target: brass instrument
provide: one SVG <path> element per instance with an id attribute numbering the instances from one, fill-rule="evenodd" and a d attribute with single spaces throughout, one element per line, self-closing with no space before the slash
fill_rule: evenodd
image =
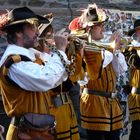
<path id="1" fill-rule="evenodd" d="M 89 43 L 86 41 L 85 50 L 95 51 L 99 52 L 103 49 L 108 50 L 112 52 L 114 50 L 116 43 L 114 42 L 109 43 L 99 42 L 95 41 L 91 43 Z M 140 47 L 138 47 L 130 45 L 133 39 L 133 38 L 126 35 L 126 33 L 125 35 L 123 31 L 119 30 L 116 32 L 118 32 L 121 39 L 120 40 L 119 44 L 120 44 L 122 48 L 134 48 L 138 50 L 140 49 Z M 87 40 L 88 38 L 88 33 L 85 32 L 85 30 L 79 30 L 81 31 L 77 31 L 71 35 L 72 37 L 81 39 L 81 40 Z M 112 33 L 108 33 L 103 35 L 106 35 L 107 38 L 112 36 Z"/>
<path id="2" fill-rule="evenodd" d="M 121 51 L 124 51 L 126 48 L 128 51 L 132 51 L 130 50 L 134 49 L 138 51 L 140 50 L 140 46 L 133 45 L 132 42 L 133 41 L 135 41 L 131 38 L 133 37 L 128 37 L 127 42 L 125 39 L 127 38 L 123 38 L 123 48 L 122 46 Z M 124 40 L 125 40 L 125 41 L 124 42 Z"/>
<path id="3" fill-rule="evenodd" d="M 75 47 L 78 49 L 82 49 L 80 48 L 84 47 L 84 50 L 97 52 L 101 52 L 103 49 L 113 52 L 113 51 L 115 47 L 115 41 L 108 43 L 99 41 L 95 41 L 91 43 L 88 43 L 87 40 L 84 40 L 76 36 L 70 36 L 69 39 L 69 41 L 73 42 L 77 42 L 75 43 L 80 44 Z"/>
<path id="4" fill-rule="evenodd" d="M 88 43 L 87 38 L 88 37 L 87 34 L 83 34 L 79 36 L 71 34 L 71 36 L 70 34 L 68 38 L 69 44 L 68 42 L 67 50 L 71 50 L 70 51 L 75 54 L 76 52 L 74 51 L 79 51 L 80 49 L 84 47 L 84 50 L 97 52 L 101 52 L 103 50 L 107 50 L 111 52 L 113 52 L 115 48 L 115 40 L 111 42 L 107 43 L 108 42 L 94 41 L 92 43 Z M 121 42 L 120 42 L 123 47 L 122 47 L 121 51 L 125 48 L 131 48 L 135 46 L 130 45 L 130 44 L 132 40 L 132 38 L 124 36 L 121 37 Z M 44 38 L 38 38 L 40 43 L 41 42 L 43 42 L 40 44 L 44 45 L 42 43 L 45 42 L 43 41 L 47 39 Z M 140 50 L 140 47 L 136 47 L 137 49 L 139 48 Z"/>
<path id="5" fill-rule="evenodd" d="M 95 41 L 91 43 L 87 43 L 87 47 L 86 45 L 85 49 L 91 51 L 95 51 L 100 52 L 102 50 L 107 50 L 111 52 L 113 52 L 113 51 L 115 47 L 115 41 L 108 43 L 99 41 Z"/>
<path id="6" fill-rule="evenodd" d="M 93 48 L 94 46 L 95 50 L 99 50 L 102 49 L 100 50 L 104 49 L 109 51 L 112 52 L 114 51 L 116 44 L 115 39 L 114 41 L 107 43 L 108 42 L 95 41 L 91 43 L 88 43 L 89 46 L 90 44 L 90 46 L 86 48 L 91 50 L 91 48 L 88 48 L 91 47 Z M 122 48 L 127 48 L 127 47 L 131 48 L 135 46 L 130 45 L 133 39 L 132 38 L 132 37 L 125 36 L 122 34 L 121 33 L 120 40 L 120 44 Z M 93 50 L 94 52 L 94 49 Z"/>
<path id="7" fill-rule="evenodd" d="M 85 50 L 99 52 L 104 49 L 109 51 L 112 52 L 114 51 L 116 43 L 115 44 L 115 39 L 114 41 L 107 43 L 108 42 L 94 41 L 92 43 L 88 43 L 86 40 L 85 45 L 86 43 L 85 47 Z M 137 47 L 133 45 L 131 45 L 131 42 L 134 40 L 130 37 L 128 37 L 123 35 L 121 36 L 120 45 L 122 46 L 120 50 L 121 51 L 122 51 L 127 48 L 130 50 L 132 50 L 132 48 L 135 48 L 136 50 L 140 50 L 140 46 L 138 47 Z"/>
<path id="8" fill-rule="evenodd" d="M 125 50 L 132 51 L 132 49 L 134 49 L 138 52 L 136 53 L 140 53 L 140 46 L 139 46 L 130 45 L 126 46 L 122 48 L 121 47 L 121 52 L 125 52 Z"/>
<path id="9" fill-rule="evenodd" d="M 105 50 L 109 50 L 107 51 L 113 52 L 115 48 L 115 39 L 114 41 L 109 43 L 98 41 L 94 41 L 91 43 L 86 42 L 88 41 L 82 41 L 84 40 L 77 37 L 74 37 L 73 40 L 77 38 L 78 38 L 77 41 L 83 42 L 80 44 L 84 46 L 84 50 L 96 52 L 100 52 L 104 49 Z M 120 45 L 122 46 L 120 50 L 122 52 L 124 52 L 125 49 L 128 49 L 130 52 L 133 48 L 135 49 L 139 52 L 137 53 L 140 53 L 140 46 L 135 46 L 130 43 L 134 40 L 130 37 L 123 36 L 122 38 L 121 36 Z"/>
<path id="10" fill-rule="evenodd" d="M 121 45 L 127 45 L 131 44 L 132 40 L 132 38 L 131 37 L 123 36 L 121 38 L 121 43 L 120 41 Z"/>

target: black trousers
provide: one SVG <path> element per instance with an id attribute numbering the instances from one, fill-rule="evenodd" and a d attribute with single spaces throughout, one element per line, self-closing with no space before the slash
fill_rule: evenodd
<path id="1" fill-rule="evenodd" d="M 119 130 L 111 131 L 107 132 L 109 131 L 101 131 L 87 130 L 87 140 L 120 140 L 120 128 Z"/>
<path id="2" fill-rule="evenodd" d="M 133 121 L 132 124 L 131 132 L 129 138 L 129 140 L 140 140 L 140 120 L 136 120 L 138 121 Z"/>
<path id="3" fill-rule="evenodd" d="M 1 99 L 1 94 L 0 97 L 0 125 L 4 126 L 5 130 L 3 135 L 5 139 L 6 135 L 6 134 L 8 130 L 10 122 L 11 122 L 11 118 L 9 118 L 5 112 L 2 100 Z"/>

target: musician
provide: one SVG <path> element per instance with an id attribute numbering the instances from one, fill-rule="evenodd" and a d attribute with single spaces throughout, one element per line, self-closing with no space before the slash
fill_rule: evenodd
<path id="1" fill-rule="evenodd" d="M 82 95 L 81 96 L 80 106 L 82 126 L 84 128 L 87 130 L 87 136 L 88 134 L 87 140 L 120 140 L 120 131 L 123 127 L 123 116 L 122 109 L 115 95 L 116 89 L 116 74 L 113 65 L 112 66 L 114 56 L 115 54 L 110 51 L 108 51 L 105 49 L 100 49 L 100 51 L 98 51 L 94 48 L 90 47 L 85 47 L 84 56 L 84 58 L 86 66 L 86 70 L 88 74 L 89 78 L 89 80 L 83 91 Z M 83 14 L 72 21 L 70 25 L 70 29 L 71 29 L 73 33 L 79 36 L 80 33 L 85 34 L 87 34 L 88 38 L 88 43 L 94 43 L 95 41 L 99 41 L 103 39 L 104 25 L 107 19 L 106 15 L 102 9 L 98 9 L 96 5 L 95 4 L 93 5 L 89 5 L 87 9 L 84 10 Z M 118 34 L 113 34 L 110 40 L 114 40 L 118 38 Z M 113 49 L 115 50 L 120 45 L 115 45 L 117 47 Z M 95 46 L 99 49 L 100 47 Z"/>
<path id="2" fill-rule="evenodd" d="M 12 117 L 12 120 L 8 130 L 6 140 L 22 140 L 29 139 L 31 140 L 40 139 L 54 140 L 53 136 L 50 132 L 54 129 L 55 125 L 55 121 L 54 116 L 50 115 L 49 111 L 47 91 L 61 84 L 65 80 L 67 79 L 67 75 L 66 70 L 59 56 L 55 53 L 51 56 L 51 61 L 44 61 L 39 57 L 38 53 L 33 52 L 30 48 L 36 47 L 38 43 L 38 23 L 48 23 L 49 25 L 49 20 L 45 18 L 35 14 L 33 11 L 26 7 L 21 7 L 13 9 L 7 14 L 6 14 L 4 19 L 0 21 L 0 26 L 3 31 L 7 33 L 7 38 L 8 44 L 7 48 L 2 57 L 0 63 L 0 69 L 1 77 L 0 81 L 1 85 L 1 90 L 4 107 L 6 112 L 9 117 Z M 60 40 L 57 42 L 58 50 L 65 60 L 68 63 L 67 57 L 65 53 L 65 49 L 67 45 L 67 37 L 61 34 L 61 37 L 57 35 L 56 40 Z"/>
<path id="3" fill-rule="evenodd" d="M 140 70 L 140 61 L 139 50 L 138 50 L 140 46 L 140 19 L 137 19 L 134 23 L 134 28 L 129 31 L 128 34 L 128 35 L 133 36 L 135 40 L 133 40 L 131 45 L 135 47 L 130 48 L 129 46 L 128 48 L 124 50 L 124 54 L 129 67 L 130 67 L 130 93 L 132 94 L 129 94 L 128 102 L 129 106 L 130 118 L 132 122 L 132 126 L 131 131 L 129 138 L 129 140 L 139 140 L 140 138 L 140 104 Z"/>
<path id="4" fill-rule="evenodd" d="M 74 83 L 68 78 L 68 79 L 59 86 L 48 91 L 48 102 L 49 110 L 50 114 L 54 115 L 56 120 L 56 136 L 58 140 L 61 139 L 74 140 L 78 140 L 80 139 L 79 134 L 75 111 L 74 112 L 73 102 L 70 97 L 73 96 L 75 96 L 75 92 L 77 93 L 79 88 L 75 80 Z M 39 26 L 40 38 L 46 40 L 45 44 L 44 45 L 39 41 L 41 43 L 36 49 L 41 50 L 39 51 L 43 52 L 43 56 L 50 57 L 51 60 L 51 55 L 53 55 L 53 48 L 50 48 L 49 45 L 55 45 L 53 44 L 57 43 L 54 36 L 59 32 L 55 33 L 52 25 L 53 17 L 49 17 L 51 18 L 48 18 L 50 22 L 49 24 L 42 24 Z M 67 55 L 70 53 L 67 49 Z M 74 105 L 78 105 L 77 101 Z M 70 93 L 74 95 L 69 95 Z M 62 30 L 58 31 L 61 32 L 61 31 Z M 78 63 L 80 62 L 78 61 L 77 61 Z M 65 122 L 65 126 L 64 124 Z"/>

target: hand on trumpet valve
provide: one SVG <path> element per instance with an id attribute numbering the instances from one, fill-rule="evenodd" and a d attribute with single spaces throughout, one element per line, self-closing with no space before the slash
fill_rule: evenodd
<path id="1" fill-rule="evenodd" d="M 121 39 L 122 33 L 119 29 L 118 31 L 114 32 L 111 36 L 109 40 L 110 42 L 114 42 L 114 44 L 115 44 L 113 49 L 116 50 L 120 49 L 121 47 Z"/>
<path id="2" fill-rule="evenodd" d="M 66 48 L 68 44 L 68 32 L 64 31 L 67 29 L 64 28 L 62 29 L 55 34 L 54 37 L 56 48 L 59 50 L 61 50 L 65 52 Z"/>

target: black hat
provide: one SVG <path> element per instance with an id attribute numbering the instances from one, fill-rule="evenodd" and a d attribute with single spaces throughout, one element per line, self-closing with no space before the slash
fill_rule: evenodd
<path id="1" fill-rule="evenodd" d="M 134 29 L 129 30 L 128 32 L 128 36 L 131 36 L 135 33 L 136 29 L 140 28 L 140 19 L 137 19 L 134 23 Z"/>
<path id="2" fill-rule="evenodd" d="M 40 23 L 49 23 L 49 20 L 48 19 L 41 16 L 35 14 L 33 11 L 26 7 L 19 7 L 21 8 L 16 8 L 12 10 L 8 13 L 8 21 L 4 28 L 5 29 L 6 29 L 12 26 L 13 25 L 23 23 L 32 23 L 34 21 L 38 21 Z"/>

